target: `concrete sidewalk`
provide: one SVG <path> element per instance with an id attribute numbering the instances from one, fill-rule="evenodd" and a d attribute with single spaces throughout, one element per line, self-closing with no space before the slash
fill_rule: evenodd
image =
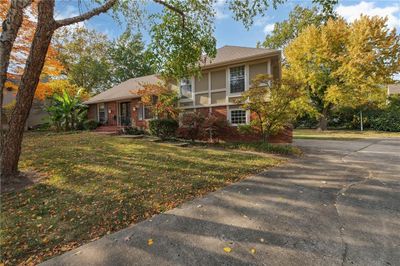
<path id="1" fill-rule="evenodd" d="M 307 152 L 306 156 L 264 173 L 251 177 L 170 211 L 76 249 L 43 263 L 42 265 L 400 265 L 400 139 L 374 140 L 356 141 L 300 140 L 295 144 L 303 147 Z M 148 239 L 153 239 L 153 245 L 148 245 Z M 223 250 L 227 247 L 231 248 L 230 253 Z"/>

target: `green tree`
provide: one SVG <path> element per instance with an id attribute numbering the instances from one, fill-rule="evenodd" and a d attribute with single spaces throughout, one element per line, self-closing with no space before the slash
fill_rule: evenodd
<path id="1" fill-rule="evenodd" d="M 297 4 L 289 14 L 289 18 L 283 21 L 275 23 L 273 31 L 269 34 L 267 34 L 264 41 L 261 46 L 274 49 L 280 49 L 286 47 L 292 40 L 296 38 L 301 31 L 311 25 L 317 26 L 322 25 L 328 21 L 328 19 L 338 17 L 334 11 L 334 7 L 338 1 L 336 0 L 313 0 L 313 3 L 317 5 L 310 8 L 305 8 Z"/>
<path id="2" fill-rule="evenodd" d="M 264 142 L 270 136 L 275 135 L 290 125 L 298 115 L 302 112 L 304 107 L 308 107 L 303 102 L 305 98 L 301 94 L 301 90 L 299 90 L 299 85 L 294 82 L 286 80 L 285 81 L 271 80 L 268 75 L 257 75 L 257 77 L 253 80 L 251 88 L 243 93 L 241 97 L 238 101 L 246 111 L 247 110 L 256 115 L 256 119 L 252 120 L 251 125 L 254 128 L 262 135 Z"/>
<path id="3" fill-rule="evenodd" d="M 319 12 L 317 7 L 308 8 L 304 8 L 298 5 L 296 5 L 294 9 L 289 13 L 289 18 L 281 22 L 275 23 L 273 31 L 269 34 L 266 35 L 265 40 L 261 46 L 274 49 L 280 49 L 287 46 L 292 40 L 296 38 L 301 31 L 310 25 L 314 25 L 318 26 L 322 24 L 323 20 L 323 16 Z"/>
<path id="4" fill-rule="evenodd" d="M 319 27 L 312 25 L 303 30 L 299 35 L 285 50 L 287 65 L 283 72 L 285 77 L 291 78 L 302 84 L 302 88 L 308 96 L 311 104 L 319 120 L 318 129 L 326 130 L 329 116 L 332 107 L 350 106 L 355 107 L 369 103 L 383 101 L 382 94 L 384 84 L 392 83 L 393 74 L 399 73 L 400 43 L 400 38 L 396 33 L 395 29 L 389 30 L 386 25 L 387 19 L 376 17 L 362 16 L 351 24 L 346 23 L 343 19 L 329 20 L 326 24 Z"/>
<path id="5" fill-rule="evenodd" d="M 90 30 L 84 27 L 79 27 L 75 28 L 65 28 L 58 31 L 55 35 L 54 41 L 58 54 L 58 58 L 63 65 L 67 76 L 70 82 L 80 87 L 84 88 L 89 92 L 95 92 L 93 93 L 104 91 L 110 87 L 111 73 L 111 64 L 108 58 L 109 50 L 111 46 L 111 42 L 108 40 L 107 36 L 95 30 Z"/>
<path id="6" fill-rule="evenodd" d="M 145 46 L 142 40 L 142 35 L 139 33 L 133 35 L 129 29 L 116 40 L 112 44 L 109 50 L 109 59 L 112 66 L 111 71 L 111 80 L 114 85 L 132 78 L 148 75 L 154 73 L 154 71 L 149 61 L 149 57 L 148 53 L 145 49 Z"/>

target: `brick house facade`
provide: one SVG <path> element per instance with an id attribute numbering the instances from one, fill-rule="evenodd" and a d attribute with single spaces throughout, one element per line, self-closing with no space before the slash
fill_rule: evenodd
<path id="1" fill-rule="evenodd" d="M 232 129 L 222 139 L 233 141 L 251 141 L 258 140 L 262 137 L 258 135 L 242 135 L 238 133 L 237 126 L 243 124 L 249 124 L 254 117 L 250 112 L 242 109 L 236 102 L 243 92 L 251 88 L 251 81 L 257 74 L 268 74 L 275 79 L 281 79 L 281 52 L 277 50 L 258 48 L 251 48 L 232 46 L 225 46 L 217 50 L 216 58 L 203 64 L 200 76 L 182 80 L 173 85 L 180 93 L 179 107 L 184 112 L 200 112 L 207 116 L 211 114 L 229 120 Z M 142 84 L 149 83 L 155 84 L 161 82 L 157 74 L 128 80 L 92 98 L 85 103 L 89 105 L 88 117 L 101 122 L 107 126 L 119 126 L 130 125 L 143 128 L 147 128 L 147 121 L 152 118 L 150 113 L 140 100 L 140 96 L 134 92 L 143 88 Z M 276 136 L 270 137 L 269 142 L 292 142 L 292 132 L 289 128 Z"/>

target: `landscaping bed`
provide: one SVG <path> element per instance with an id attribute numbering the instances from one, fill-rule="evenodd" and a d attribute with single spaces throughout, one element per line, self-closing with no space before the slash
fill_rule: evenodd
<path id="1" fill-rule="evenodd" d="M 230 183 L 278 164 L 283 161 L 272 156 L 266 157 L 232 151 L 228 149 L 210 149 L 206 147 L 181 147 L 165 143 L 151 142 L 145 139 L 132 139 L 107 136 L 87 132 L 72 134 L 50 134 L 42 133 L 27 133 L 24 140 L 20 166 L 21 171 L 36 172 L 45 176 L 43 180 L 19 191 L 1 194 L 1 262 L 7 265 L 24 264 L 35 264 L 95 239 L 124 228 L 159 213 L 173 208 L 185 201 L 225 186 Z"/>

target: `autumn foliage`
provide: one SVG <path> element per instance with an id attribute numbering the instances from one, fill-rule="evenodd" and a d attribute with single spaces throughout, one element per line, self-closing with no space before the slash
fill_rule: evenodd
<path id="1" fill-rule="evenodd" d="M 19 80 L 23 72 L 25 63 L 28 56 L 31 45 L 33 39 L 36 26 L 37 8 L 35 3 L 25 10 L 22 25 L 16 40 L 14 44 L 10 58 L 10 66 L 7 74 L 8 80 L 5 87 L 11 87 L 17 91 Z M 47 53 L 44 67 L 41 76 L 41 82 L 39 82 L 35 95 L 35 99 L 44 100 L 45 95 L 51 94 L 51 87 L 46 84 L 46 83 L 51 77 L 60 75 L 63 69 L 63 67 L 57 59 L 57 51 L 51 46 L 50 46 Z M 0 1 L 0 20 L 4 20 L 11 1 Z"/>

